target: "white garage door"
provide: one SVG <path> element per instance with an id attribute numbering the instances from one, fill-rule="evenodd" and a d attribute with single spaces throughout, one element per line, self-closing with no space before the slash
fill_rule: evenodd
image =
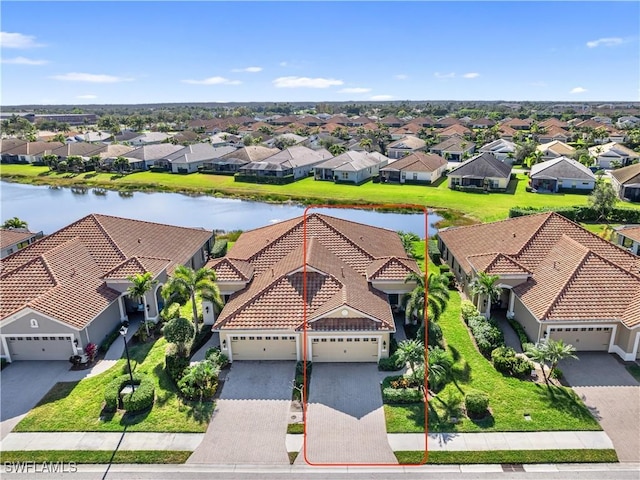
<path id="1" fill-rule="evenodd" d="M 312 362 L 378 362 L 378 339 L 373 337 L 330 337 L 328 338 L 312 338 Z"/>
<path id="2" fill-rule="evenodd" d="M 10 336 L 5 337 L 12 361 L 25 360 L 68 360 L 73 353 L 71 338 L 66 336 Z"/>
<path id="3" fill-rule="evenodd" d="M 231 336 L 231 346 L 232 358 L 234 361 L 239 360 L 297 360 L 295 336 L 274 335 L 268 336 L 259 336 Z"/>
<path id="4" fill-rule="evenodd" d="M 611 327 L 578 327 L 576 328 L 559 328 L 550 330 L 550 337 L 556 341 L 562 339 L 565 343 L 573 345 L 579 351 L 607 351 L 608 349 L 613 328 Z"/>

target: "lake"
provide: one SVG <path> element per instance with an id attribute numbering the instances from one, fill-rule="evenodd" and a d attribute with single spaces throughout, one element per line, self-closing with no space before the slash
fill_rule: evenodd
<path id="1" fill-rule="evenodd" d="M 304 215 L 305 207 L 295 204 L 278 204 L 203 196 L 194 196 L 171 193 L 155 193 L 106 191 L 101 189 L 83 188 L 78 189 L 28 185 L 1 181 L 0 186 L 1 221 L 13 217 L 17 217 L 27 222 L 31 231 L 40 231 L 49 234 L 91 213 L 97 213 L 187 227 L 203 227 L 210 230 L 247 230 Z M 394 230 L 404 230 L 425 237 L 425 219 L 423 214 L 382 213 L 364 209 L 312 208 L 307 213 L 318 212 L 349 220 Z M 437 232 L 433 224 L 442 218 L 431 212 L 428 217 L 430 236 Z"/>

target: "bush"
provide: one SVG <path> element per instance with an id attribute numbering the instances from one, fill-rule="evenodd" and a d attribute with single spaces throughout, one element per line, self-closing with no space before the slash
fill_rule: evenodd
<path id="1" fill-rule="evenodd" d="M 439 265 L 441 261 L 441 253 L 438 247 L 438 243 L 436 239 L 432 239 L 428 240 L 428 254 L 434 264 Z"/>
<path id="2" fill-rule="evenodd" d="M 179 318 L 180 314 L 180 304 L 176 302 L 169 304 L 164 306 L 160 313 L 160 316 L 163 322 L 168 322 L 173 319 Z"/>
<path id="3" fill-rule="evenodd" d="M 295 181 L 294 175 L 287 175 L 283 177 L 262 176 L 237 173 L 234 176 L 234 182 L 242 182 L 263 184 L 267 184 L 282 185 L 291 183 Z"/>
<path id="4" fill-rule="evenodd" d="M 558 379 L 562 378 L 563 374 L 562 370 L 561 370 L 557 367 L 553 369 L 550 376 L 554 379 Z"/>
<path id="5" fill-rule="evenodd" d="M 189 359 L 185 356 L 179 354 L 177 345 L 168 343 L 165 354 L 165 369 L 168 375 L 177 383 L 182 376 L 184 371 L 189 365 Z"/>
<path id="6" fill-rule="evenodd" d="M 229 360 L 227 355 L 222 353 L 219 348 L 215 347 L 211 347 L 206 351 L 205 358 L 207 360 L 218 366 L 222 369 L 229 365 Z"/>
<path id="7" fill-rule="evenodd" d="M 176 345 L 178 349 L 177 354 L 187 357 L 188 345 L 193 339 L 195 332 L 194 324 L 189 320 L 180 317 L 171 320 L 167 322 L 163 329 L 163 333 L 167 341 Z"/>
<path id="8" fill-rule="evenodd" d="M 480 315 L 479 311 L 478 311 L 473 303 L 469 301 L 465 300 L 461 304 L 461 313 L 465 323 L 469 324 L 468 323 L 469 318 L 474 317 Z"/>
<path id="9" fill-rule="evenodd" d="M 404 363 L 400 359 L 396 352 L 387 358 L 381 358 L 378 363 L 378 370 L 383 371 L 396 371 L 401 369 L 404 367 Z"/>
<path id="10" fill-rule="evenodd" d="M 138 341 L 143 343 L 147 341 L 149 338 L 153 336 L 154 329 L 156 328 L 156 324 L 152 321 L 147 321 L 141 323 L 139 327 L 134 336 Z M 149 331 L 149 335 L 147 335 L 147 327 Z"/>
<path id="11" fill-rule="evenodd" d="M 110 332 L 100 344 L 99 351 L 103 353 L 106 353 L 115 340 L 121 335 L 119 333 L 121 326 L 119 323 L 112 332 Z"/>
<path id="12" fill-rule="evenodd" d="M 524 352 L 524 345 L 531 342 L 530 341 L 527 334 L 522 325 L 514 319 L 510 318 L 507 319 L 509 324 L 517 334 L 523 350 Z"/>
<path id="13" fill-rule="evenodd" d="M 465 399 L 465 407 L 467 414 L 470 418 L 482 418 L 485 414 L 488 408 L 489 404 L 489 397 L 486 393 L 478 391 L 473 391 L 466 394 Z"/>
<path id="14" fill-rule="evenodd" d="M 303 361 L 298 361 L 296 364 L 296 368 L 295 372 L 296 376 L 300 376 L 304 375 L 304 366 L 305 362 Z M 307 360 L 306 364 L 307 372 L 307 376 L 308 378 L 311 374 L 312 370 L 312 362 Z"/>
<path id="15" fill-rule="evenodd" d="M 87 355 L 89 362 L 93 362 L 98 352 L 98 347 L 93 343 L 88 343 L 85 348 L 84 350 L 86 355 Z"/>
<path id="16" fill-rule="evenodd" d="M 443 274 L 449 272 L 450 272 L 450 268 L 448 264 L 444 263 L 441 265 L 440 266 L 440 273 Z"/>
<path id="17" fill-rule="evenodd" d="M 413 388 L 402 388 L 396 389 L 391 387 L 383 388 L 383 399 L 384 403 L 399 404 L 414 403 L 421 402 L 424 400 L 422 392 L 420 390 Z"/>
<path id="18" fill-rule="evenodd" d="M 135 388 L 134 393 L 130 395 L 124 395 L 122 399 L 124 409 L 128 412 L 137 412 L 145 410 L 151 407 L 154 401 L 154 381 L 147 375 L 134 374 L 133 377 Z M 109 383 L 105 390 L 105 409 L 109 411 L 114 411 L 118 408 L 120 393 L 123 388 L 132 381 L 129 374 L 125 374 L 116 378 Z"/>
<path id="19" fill-rule="evenodd" d="M 444 279 L 446 284 L 447 284 L 448 289 L 453 290 L 457 289 L 456 288 L 456 281 L 454 273 L 450 272 L 451 271 L 447 271 L 441 274 L 441 275 Z"/>
<path id="20" fill-rule="evenodd" d="M 189 400 L 207 400 L 213 397 L 217 388 L 218 382 L 219 367 L 211 362 L 206 360 L 185 369 L 182 377 L 178 382 L 178 387 L 182 395 Z"/>
<path id="21" fill-rule="evenodd" d="M 546 211 L 553 211 L 575 222 L 596 222 L 599 218 L 599 213 L 591 207 L 587 205 L 580 206 L 568 207 L 553 209 L 538 209 L 530 207 L 514 207 L 510 209 L 509 214 L 510 218 L 538 213 Z M 614 207 L 608 217 L 609 222 L 616 223 L 640 223 L 640 209 L 636 209 L 621 207 Z"/>
<path id="22" fill-rule="evenodd" d="M 225 239 L 217 239 L 214 244 L 211 250 L 211 256 L 214 258 L 219 258 L 224 256 L 227 252 L 228 241 Z"/>
<path id="23" fill-rule="evenodd" d="M 498 347 L 504 345 L 504 337 L 502 331 L 497 326 L 480 315 L 469 318 L 468 323 L 469 327 L 478 347 L 479 351 L 485 356 L 490 356 L 491 352 Z"/>

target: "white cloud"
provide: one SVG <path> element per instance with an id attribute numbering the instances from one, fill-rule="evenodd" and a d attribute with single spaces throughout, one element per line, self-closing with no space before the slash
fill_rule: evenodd
<path id="1" fill-rule="evenodd" d="M 79 95 L 75 98 L 82 99 L 94 99 L 98 98 L 97 95 L 90 94 L 87 94 L 83 95 Z"/>
<path id="2" fill-rule="evenodd" d="M 575 87 L 568 93 L 573 94 L 578 94 L 586 92 L 588 90 L 582 87 Z"/>
<path id="3" fill-rule="evenodd" d="M 117 83 L 121 82 L 132 81 L 132 78 L 121 77 L 103 74 L 92 74 L 86 73 L 73 72 L 61 75 L 55 75 L 49 78 L 62 81 L 70 81 L 94 83 Z"/>
<path id="4" fill-rule="evenodd" d="M 394 78 L 397 80 L 405 80 L 409 78 L 408 75 L 404 74 L 399 74 L 394 76 Z"/>
<path id="5" fill-rule="evenodd" d="M 285 77 L 280 77 L 273 80 L 273 85 L 278 88 L 327 88 L 333 86 L 338 86 L 343 85 L 344 81 L 331 78 L 324 78 L 320 77 L 316 78 L 290 76 Z"/>
<path id="6" fill-rule="evenodd" d="M 218 76 L 211 77 L 200 80 L 183 80 L 182 82 L 184 83 L 198 85 L 238 85 L 243 82 L 236 80 L 231 80 L 224 77 Z"/>
<path id="7" fill-rule="evenodd" d="M 1 61 L 1 63 L 6 64 L 24 65 L 35 66 L 44 65 L 50 62 L 46 60 L 41 60 L 31 59 L 24 57 L 19 56 L 19 57 L 5 59 L 4 57 Z"/>
<path id="8" fill-rule="evenodd" d="M 476 78 L 480 76 L 480 74 L 476 72 L 469 72 L 471 73 L 466 73 L 462 75 L 464 78 L 468 79 L 472 79 Z"/>
<path id="9" fill-rule="evenodd" d="M 38 44 L 35 39 L 36 37 L 29 35 L 24 35 L 20 33 L 0 32 L 0 43 L 3 48 L 8 48 L 25 49 L 39 47 L 43 46 L 42 44 Z"/>
<path id="10" fill-rule="evenodd" d="M 619 45 L 625 42 L 621 37 L 608 37 L 606 38 L 601 38 L 597 40 L 589 41 L 585 44 L 589 48 L 595 48 L 600 46 L 611 47 Z"/>
<path id="11" fill-rule="evenodd" d="M 353 87 L 349 88 L 344 88 L 338 91 L 338 93 L 348 93 L 355 94 L 366 93 L 371 91 L 371 88 Z"/>
<path id="12" fill-rule="evenodd" d="M 231 71 L 235 73 L 257 73 L 263 70 L 263 68 L 261 67 L 246 67 L 248 68 L 236 69 L 232 69 Z"/>
<path id="13" fill-rule="evenodd" d="M 453 78 L 455 77 L 455 73 L 453 72 L 447 73 L 435 72 L 434 76 L 437 78 L 442 79 Z"/>
<path id="14" fill-rule="evenodd" d="M 375 95 L 371 97 L 370 96 L 370 100 L 377 101 L 392 100 L 394 97 L 391 95 Z"/>

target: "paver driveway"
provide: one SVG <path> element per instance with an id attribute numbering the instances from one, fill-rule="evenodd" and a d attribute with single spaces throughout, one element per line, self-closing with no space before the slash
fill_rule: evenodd
<path id="1" fill-rule="evenodd" d="M 58 381 L 63 381 L 71 366 L 68 362 L 60 361 L 17 361 L 6 367 L 0 374 L 0 438 L 4 439 L 19 422 L 42 398 Z"/>
<path id="2" fill-rule="evenodd" d="M 568 382 L 585 403 L 612 441 L 620 461 L 640 462 L 640 384 L 632 377 L 621 363 L 611 354 L 599 352 L 585 352 L 579 354 L 579 360 L 564 360 L 560 366 Z"/>
<path id="3" fill-rule="evenodd" d="M 306 421 L 306 460 L 312 464 L 335 463 L 364 463 L 397 464 L 397 460 L 388 442 L 380 386 L 381 377 L 376 364 L 316 363 L 313 367 Z M 299 455 L 295 463 L 304 463 L 304 455 Z"/>
<path id="4" fill-rule="evenodd" d="M 221 395 L 206 433 L 202 442 L 186 463 L 231 464 L 290 464 L 285 442 L 292 389 L 291 382 L 294 378 L 295 362 L 256 361 L 254 362 L 234 362 L 224 384 Z"/>

